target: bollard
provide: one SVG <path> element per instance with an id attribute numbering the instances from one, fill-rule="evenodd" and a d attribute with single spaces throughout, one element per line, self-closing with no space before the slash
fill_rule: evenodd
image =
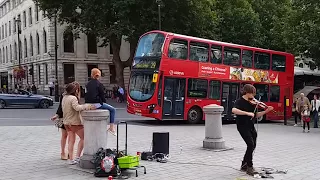
<path id="1" fill-rule="evenodd" d="M 221 115 L 224 109 L 224 107 L 215 104 L 211 104 L 204 107 L 203 110 L 205 114 L 205 138 L 203 141 L 203 148 L 211 149 L 216 150 L 228 150 L 233 148 L 227 148 L 225 145 L 225 141 L 222 136 L 222 115 Z"/>
<path id="2" fill-rule="evenodd" d="M 107 126 L 109 122 L 109 111 L 107 110 L 88 110 L 90 111 L 85 111 L 81 112 L 82 118 L 83 118 L 84 132 L 84 145 L 83 156 L 81 156 L 79 166 L 84 169 L 95 169 L 94 165 L 91 161 L 93 160 L 93 156 L 95 155 L 99 148 L 103 148 L 106 149 L 107 147 Z"/>

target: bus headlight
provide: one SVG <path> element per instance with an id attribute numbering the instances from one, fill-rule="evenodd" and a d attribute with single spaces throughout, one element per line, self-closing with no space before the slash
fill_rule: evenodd
<path id="1" fill-rule="evenodd" d="M 155 108 L 157 106 L 154 104 L 149 105 L 147 107 L 148 109 Z"/>

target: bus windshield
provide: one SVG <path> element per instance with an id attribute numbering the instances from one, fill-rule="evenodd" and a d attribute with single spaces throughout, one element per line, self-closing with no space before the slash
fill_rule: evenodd
<path id="1" fill-rule="evenodd" d="M 151 34 L 147 34 L 140 39 L 136 52 L 135 57 L 161 57 L 162 51 L 162 46 L 164 42 L 164 35 L 160 33 L 149 33 Z"/>
<path id="2" fill-rule="evenodd" d="M 153 74 L 143 73 L 133 73 L 135 72 L 131 73 L 130 83 L 129 90 L 129 94 L 132 99 L 136 101 L 140 101 L 140 102 L 149 100 L 153 95 L 155 90 L 156 85 L 152 82 L 153 76 Z"/>

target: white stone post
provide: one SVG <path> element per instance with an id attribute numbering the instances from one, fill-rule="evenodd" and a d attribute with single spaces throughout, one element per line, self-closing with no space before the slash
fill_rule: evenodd
<path id="1" fill-rule="evenodd" d="M 218 150 L 226 150 L 225 141 L 222 136 L 222 115 L 221 115 L 224 109 L 224 107 L 215 104 L 211 104 L 204 107 L 203 110 L 205 114 L 205 138 L 203 141 L 203 148 Z"/>
<path id="2" fill-rule="evenodd" d="M 83 118 L 84 132 L 84 146 L 83 155 L 80 159 L 80 167 L 84 169 L 94 169 L 94 164 L 90 161 L 94 159 L 93 158 L 93 157 L 99 148 L 103 148 L 106 149 L 107 147 L 107 126 L 109 122 L 109 111 L 107 110 L 88 110 L 90 111 L 85 111 L 81 112 L 82 118 Z"/>

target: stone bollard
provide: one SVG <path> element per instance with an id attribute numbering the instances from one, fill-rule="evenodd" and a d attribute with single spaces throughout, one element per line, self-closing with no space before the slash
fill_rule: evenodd
<path id="1" fill-rule="evenodd" d="M 203 141 L 203 148 L 211 149 L 216 150 L 228 150 L 233 148 L 227 148 L 225 145 L 225 141 L 222 136 L 222 115 L 221 115 L 224 109 L 224 107 L 215 104 L 211 104 L 204 107 L 203 110 L 205 114 L 205 138 Z"/>
<path id="2" fill-rule="evenodd" d="M 106 148 L 107 146 L 107 127 L 109 120 L 109 111 L 107 110 L 88 110 L 90 111 L 85 111 L 81 112 L 82 118 L 83 118 L 84 132 L 84 145 L 83 156 L 81 156 L 79 166 L 84 169 L 95 169 L 94 165 L 91 161 L 93 160 L 93 155 L 95 155 L 99 148 Z"/>

